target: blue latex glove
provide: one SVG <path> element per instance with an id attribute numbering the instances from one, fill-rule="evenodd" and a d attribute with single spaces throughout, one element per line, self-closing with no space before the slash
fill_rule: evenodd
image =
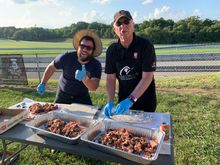
<path id="1" fill-rule="evenodd" d="M 122 101 L 117 105 L 115 109 L 114 114 L 124 114 L 131 106 L 132 108 L 133 102 L 129 99 L 128 98 Z"/>
<path id="2" fill-rule="evenodd" d="M 45 93 L 46 85 L 45 83 L 40 83 L 37 87 L 37 92 L 42 95 Z"/>
<path id="3" fill-rule="evenodd" d="M 111 101 L 107 103 L 104 107 L 104 114 L 106 117 L 110 117 L 112 114 L 112 112 L 111 112 L 114 105 L 115 104 Z"/>
<path id="4" fill-rule="evenodd" d="M 82 81 L 86 76 L 86 70 L 85 65 L 82 65 L 82 70 L 76 70 L 75 75 L 75 79 L 79 80 L 77 81 Z"/>

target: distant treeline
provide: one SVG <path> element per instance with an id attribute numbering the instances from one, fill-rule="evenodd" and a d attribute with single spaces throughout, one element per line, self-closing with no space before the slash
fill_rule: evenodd
<path id="1" fill-rule="evenodd" d="M 196 16 L 194 16 L 175 22 L 170 19 L 166 20 L 162 18 L 145 21 L 139 24 L 135 24 L 135 30 L 137 34 L 148 38 L 155 44 L 162 44 L 197 43 L 220 42 L 220 21 L 207 19 L 203 20 Z M 94 23 L 78 22 L 66 27 L 55 29 L 46 29 L 39 27 L 22 28 L 8 27 L 0 27 L 0 38 L 16 40 L 39 41 L 58 39 L 70 38 L 78 31 L 82 29 L 90 29 L 96 32 L 102 38 L 116 38 L 112 30 L 112 25 L 107 25 L 102 23 L 92 22 Z"/>

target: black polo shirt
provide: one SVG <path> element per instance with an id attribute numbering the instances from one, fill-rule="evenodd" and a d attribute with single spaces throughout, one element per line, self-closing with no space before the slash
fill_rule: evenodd
<path id="1" fill-rule="evenodd" d="M 111 74 L 116 73 L 116 77 L 119 83 L 119 92 L 118 94 L 119 98 L 119 102 L 123 100 L 129 96 L 138 84 L 142 77 L 142 72 L 152 72 L 156 70 L 156 59 L 154 46 L 147 39 L 134 35 L 133 40 L 131 44 L 128 48 L 124 48 L 119 42 L 111 44 L 107 50 L 106 57 L 105 74 Z M 153 79 L 149 87 L 133 106 L 131 109 L 142 110 L 146 111 L 151 112 L 155 111 L 156 107 L 156 98 L 155 83 Z"/>

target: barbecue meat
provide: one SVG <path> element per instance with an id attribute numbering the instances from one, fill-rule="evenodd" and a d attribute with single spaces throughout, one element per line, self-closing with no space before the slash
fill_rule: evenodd
<path id="1" fill-rule="evenodd" d="M 82 131 L 83 129 L 75 122 L 70 122 L 66 124 L 62 131 L 62 133 L 64 136 L 71 137 L 71 138 L 74 137 L 78 136 Z"/>
<path id="2" fill-rule="evenodd" d="M 30 112 L 33 114 L 37 114 L 43 112 L 48 112 L 54 110 L 55 110 L 59 107 L 57 105 L 50 103 L 41 104 L 39 103 L 35 103 L 29 107 Z"/>
<path id="3" fill-rule="evenodd" d="M 52 132 L 54 133 L 61 134 L 62 131 L 65 125 L 65 122 L 59 119 L 55 119 L 53 120 L 49 120 L 47 124 L 47 129 Z"/>
<path id="4" fill-rule="evenodd" d="M 119 149 L 120 150 L 126 151 L 126 152 L 144 156 L 149 158 L 153 157 L 156 151 L 157 145 L 158 147 L 158 142 L 154 139 L 150 139 L 146 136 L 139 136 L 134 134 L 123 128 L 121 129 L 114 129 L 116 130 L 109 129 L 103 136 L 98 139 L 98 143 Z"/>
<path id="5" fill-rule="evenodd" d="M 69 137 L 73 138 L 74 137 L 78 136 L 84 129 L 85 128 L 80 127 L 78 123 L 74 121 L 66 122 L 60 119 L 52 119 L 54 120 L 49 120 L 46 125 L 46 128 L 50 131 L 54 133 L 55 133 Z"/>

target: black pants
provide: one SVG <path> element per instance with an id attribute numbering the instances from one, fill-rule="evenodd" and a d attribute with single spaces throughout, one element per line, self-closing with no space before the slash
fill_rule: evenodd
<path id="1" fill-rule="evenodd" d="M 76 103 L 83 104 L 92 105 L 92 103 L 91 99 L 89 95 L 89 93 L 82 95 L 81 95 L 76 96 L 70 95 L 60 90 L 58 90 L 56 96 L 55 101 L 53 102 L 57 103 L 68 104 Z"/>

